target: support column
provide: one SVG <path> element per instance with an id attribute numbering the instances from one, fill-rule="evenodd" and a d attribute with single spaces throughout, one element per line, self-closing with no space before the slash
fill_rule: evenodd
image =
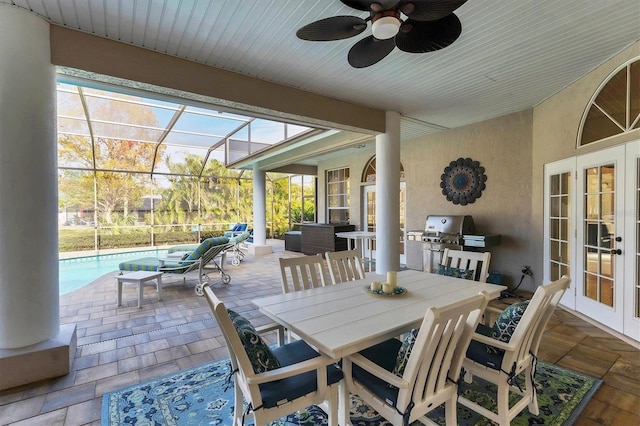
<path id="1" fill-rule="evenodd" d="M 268 254 L 272 252 L 272 247 L 266 244 L 266 172 L 259 169 L 258 165 L 254 165 L 253 172 L 253 216 L 254 222 L 253 243 L 250 247 L 250 252 L 255 255 Z"/>
<path id="2" fill-rule="evenodd" d="M 376 274 L 385 274 L 389 271 L 398 271 L 400 266 L 399 255 L 400 223 L 399 203 L 400 183 L 400 113 L 388 111 L 386 115 L 386 133 L 376 136 Z"/>
<path id="3" fill-rule="evenodd" d="M 59 314 L 57 208 L 57 147 L 55 70 L 50 61 L 49 24 L 32 13 L 7 5 L 0 5 L 0 236 L 0 354 L 0 390 L 38 380 L 68 373 L 75 350 L 75 326 L 60 327 Z"/>

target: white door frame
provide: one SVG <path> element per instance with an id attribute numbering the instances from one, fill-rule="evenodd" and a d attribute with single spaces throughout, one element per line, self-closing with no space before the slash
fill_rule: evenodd
<path id="1" fill-rule="evenodd" d="M 623 246 L 625 264 L 624 271 L 624 328 L 623 333 L 637 341 L 640 341 L 640 314 L 639 302 L 640 287 L 638 266 L 640 262 L 640 241 L 636 241 L 630 236 L 637 235 L 640 231 L 640 188 L 640 140 L 626 144 L 626 184 L 624 197 L 626 202 L 625 217 L 624 248 Z"/>

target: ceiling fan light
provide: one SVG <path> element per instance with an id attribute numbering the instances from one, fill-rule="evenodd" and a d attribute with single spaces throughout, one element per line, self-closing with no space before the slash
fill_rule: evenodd
<path id="1" fill-rule="evenodd" d="M 393 16 L 384 16 L 374 21 L 372 25 L 372 31 L 373 35 L 376 39 L 383 40 L 388 39 L 394 37 L 398 33 L 400 26 L 400 20 Z"/>

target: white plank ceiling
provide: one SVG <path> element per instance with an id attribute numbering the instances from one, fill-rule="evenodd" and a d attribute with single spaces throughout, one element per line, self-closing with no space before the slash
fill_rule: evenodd
<path id="1" fill-rule="evenodd" d="M 584 75 L 640 38 L 640 0 L 469 0 L 455 12 L 462 22 L 462 35 L 454 44 L 442 50 L 425 54 L 409 54 L 396 49 L 378 64 L 362 69 L 353 68 L 347 64 L 347 51 L 358 40 L 371 33 L 369 27 L 362 35 L 341 41 L 313 42 L 299 40 L 294 33 L 298 28 L 318 19 L 339 15 L 367 16 L 335 0 L 0 0 L 4 3 L 30 10 L 53 23 L 261 79 L 368 106 L 400 112 L 403 118 L 402 139 L 406 140 L 446 128 L 452 128 L 531 108 Z"/>

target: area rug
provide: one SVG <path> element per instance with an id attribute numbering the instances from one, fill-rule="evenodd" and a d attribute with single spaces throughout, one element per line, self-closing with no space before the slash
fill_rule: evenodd
<path id="1" fill-rule="evenodd" d="M 206 364 L 104 394 L 103 399 L 101 425 L 106 426 L 129 425 L 231 425 L 233 416 L 233 383 L 229 379 L 230 364 L 227 359 Z M 526 409 L 512 421 L 511 425 L 571 425 L 602 382 L 598 379 L 547 363 L 538 362 L 536 377 L 540 416 L 532 416 Z M 352 396 L 350 416 L 354 426 L 386 426 L 391 425 L 358 398 Z M 320 408 L 314 406 L 271 423 L 272 426 L 316 425 L 327 424 L 327 416 Z M 473 400 L 480 401 L 488 408 L 494 407 L 495 389 L 492 384 L 476 379 L 472 385 L 463 384 L 462 392 Z M 458 404 L 458 424 L 463 425 L 490 425 L 492 422 Z M 428 416 L 437 423 L 444 425 L 444 411 L 441 407 Z M 252 425 L 248 418 L 244 424 Z"/>

